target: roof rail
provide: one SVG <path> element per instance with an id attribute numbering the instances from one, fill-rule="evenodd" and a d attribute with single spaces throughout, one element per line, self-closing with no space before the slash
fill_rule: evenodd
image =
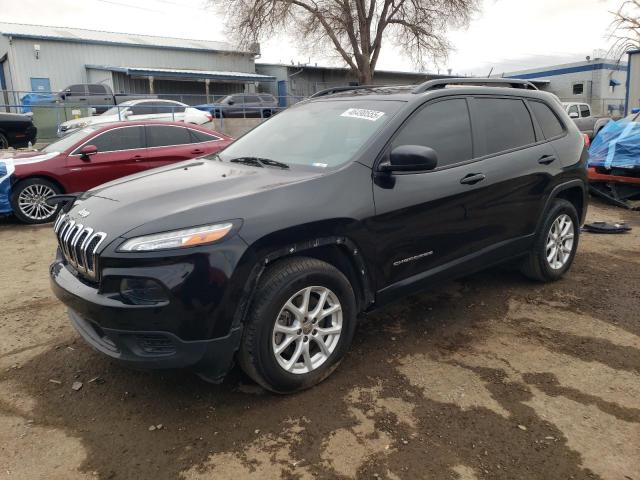
<path id="1" fill-rule="evenodd" d="M 309 98 L 315 98 L 323 96 L 330 95 L 346 91 L 359 90 L 364 90 L 377 88 L 384 87 L 384 85 L 358 85 L 356 86 L 340 86 L 328 88 L 317 92 L 310 96 Z"/>
<path id="2" fill-rule="evenodd" d="M 412 92 L 416 94 L 425 92 L 431 90 L 441 89 L 446 87 L 448 85 L 458 85 L 462 84 L 469 85 L 490 86 L 501 85 L 507 85 L 513 88 L 539 90 L 532 82 L 526 80 L 510 78 L 473 78 L 465 77 L 460 78 L 437 79 L 427 81 L 417 86 Z"/>

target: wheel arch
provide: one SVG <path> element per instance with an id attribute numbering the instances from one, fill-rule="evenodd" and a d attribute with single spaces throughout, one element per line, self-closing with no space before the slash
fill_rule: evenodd
<path id="1" fill-rule="evenodd" d="M 579 179 L 575 179 L 558 185 L 554 188 L 548 197 L 541 215 L 537 224 L 536 232 L 538 232 L 542 226 L 554 199 L 563 199 L 568 201 L 573 204 L 576 209 L 581 225 L 584 221 L 588 204 L 588 192 L 587 187 L 584 181 Z"/>
<path id="2" fill-rule="evenodd" d="M 252 302 L 254 293 L 261 278 L 264 273 L 282 260 L 294 257 L 306 257 L 315 258 L 327 262 L 340 270 L 347 278 L 351 284 L 355 294 L 358 311 L 364 311 L 374 300 L 373 278 L 367 268 L 365 260 L 361 250 L 353 239 L 345 236 L 324 236 L 282 245 L 265 251 L 255 244 L 249 247 L 246 256 L 254 264 L 248 275 L 233 322 L 233 326 L 244 324 L 247 313 Z"/>
<path id="3" fill-rule="evenodd" d="M 23 177 L 15 177 L 12 183 L 12 190 L 16 186 L 22 182 L 29 180 L 36 179 L 43 179 L 48 181 L 54 184 L 60 189 L 60 193 L 67 193 L 66 189 L 60 181 L 54 177 L 46 174 L 41 174 L 33 173 Z"/>

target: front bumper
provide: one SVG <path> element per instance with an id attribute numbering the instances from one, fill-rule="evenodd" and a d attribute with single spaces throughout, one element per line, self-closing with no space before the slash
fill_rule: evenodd
<path id="1" fill-rule="evenodd" d="M 115 318 L 149 317 L 163 307 L 154 306 L 128 305 L 117 299 L 100 294 L 98 290 L 77 278 L 62 262 L 57 261 L 50 266 L 50 279 L 53 292 L 69 309 L 70 320 L 83 339 L 98 351 L 116 360 L 133 367 L 151 369 L 190 367 L 209 381 L 220 381 L 232 366 L 234 355 L 240 344 L 242 326 L 232 327 L 226 336 L 199 340 L 184 340 L 174 333 L 167 330 L 149 329 L 139 329 L 140 324 L 125 322 L 118 328 L 102 320 L 106 317 Z M 152 327 L 155 322 L 148 322 Z"/>

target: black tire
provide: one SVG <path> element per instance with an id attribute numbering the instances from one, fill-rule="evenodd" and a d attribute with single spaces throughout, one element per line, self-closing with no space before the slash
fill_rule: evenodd
<path id="1" fill-rule="evenodd" d="M 9 148 L 9 143 L 7 138 L 4 134 L 0 133 L 0 150 L 7 149 Z"/>
<path id="2" fill-rule="evenodd" d="M 550 282 L 558 280 L 570 269 L 574 260 L 579 241 L 580 229 L 579 218 L 576 209 L 569 201 L 562 199 L 555 199 L 551 207 L 547 213 L 541 228 L 536 237 L 532 250 L 524 260 L 520 269 L 524 275 L 533 280 L 543 282 Z M 568 257 L 559 267 L 553 268 L 547 257 L 547 248 L 550 241 L 550 232 L 556 221 L 564 215 L 568 216 L 571 219 L 573 232 L 572 243 Z"/>
<path id="3" fill-rule="evenodd" d="M 30 215 L 30 212 L 22 209 L 19 202 L 20 195 L 27 188 L 36 186 L 42 187 L 42 190 L 47 190 L 53 192 L 53 194 L 58 194 L 62 193 L 60 187 L 54 183 L 44 178 L 35 177 L 20 181 L 12 187 L 11 199 L 10 200 L 12 209 L 15 216 L 22 222 L 28 224 L 41 224 L 50 222 L 54 220 L 59 211 L 60 207 L 51 210 L 52 213 L 42 218 L 32 218 L 36 215 Z"/>
<path id="4" fill-rule="evenodd" d="M 338 366 L 350 346 L 356 327 L 356 303 L 354 293 L 350 282 L 338 269 L 327 263 L 316 259 L 304 257 L 298 257 L 283 260 L 268 268 L 258 285 L 246 322 L 238 358 L 240 366 L 252 379 L 265 388 L 276 393 L 290 393 L 310 388 L 328 377 Z M 292 373 L 279 364 L 274 351 L 273 340 L 275 324 L 286 302 L 298 292 L 310 286 L 314 286 L 327 288 L 336 295 L 342 309 L 342 329 L 334 349 L 324 362 L 308 373 Z M 309 349 L 315 341 L 310 333 L 306 333 L 309 337 Z M 294 349 L 298 343 L 291 342 Z"/>

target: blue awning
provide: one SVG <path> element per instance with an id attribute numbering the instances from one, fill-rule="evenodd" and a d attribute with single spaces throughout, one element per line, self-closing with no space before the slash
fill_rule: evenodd
<path id="1" fill-rule="evenodd" d="M 274 82 L 276 77 L 247 72 L 221 71 L 188 70 L 182 69 L 172 69 L 144 67 L 109 66 L 101 65 L 84 65 L 88 69 L 102 70 L 123 73 L 132 77 L 153 77 L 157 79 L 206 79 L 218 81 L 246 83 L 249 82 Z"/>

